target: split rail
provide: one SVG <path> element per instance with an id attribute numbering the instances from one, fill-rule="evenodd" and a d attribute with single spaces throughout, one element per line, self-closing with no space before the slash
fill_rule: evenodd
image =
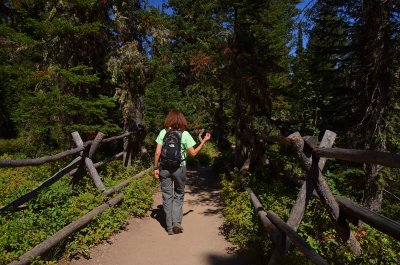
<path id="1" fill-rule="evenodd" d="M 10 160 L 0 159 L 0 167 L 11 167 L 36 166 L 59 160 L 72 155 L 78 155 L 75 159 L 37 187 L 7 205 L 0 208 L 0 214 L 13 210 L 24 207 L 27 202 L 37 196 L 41 190 L 52 185 L 65 176 L 72 176 L 69 186 L 70 191 L 81 181 L 85 170 L 88 172 L 96 188 L 105 198 L 119 191 L 133 180 L 142 176 L 148 172 L 151 168 L 145 170 L 113 187 L 106 189 L 97 170 L 97 168 L 111 161 L 122 157 L 123 164 L 126 166 L 131 164 L 134 141 L 141 144 L 146 134 L 146 130 L 142 129 L 134 132 L 127 132 L 121 135 L 107 138 L 100 131 L 92 141 L 83 142 L 78 132 L 73 132 L 72 137 L 76 147 L 51 156 L 47 156 L 34 159 L 14 160 Z M 123 200 L 124 195 L 120 193 L 115 196 L 72 223 L 66 226 L 32 249 L 19 257 L 18 260 L 11 262 L 12 265 L 21 264 L 28 264 L 37 257 L 42 255 L 49 250 L 61 242 L 70 235 L 82 228 L 98 215 L 108 208 L 117 204 Z M 109 143 L 123 138 L 123 151 L 95 164 L 92 159 L 102 143 Z M 142 145 L 142 150 L 145 150 Z"/>
<path id="2" fill-rule="evenodd" d="M 350 228 L 349 223 L 359 225 L 360 220 L 374 228 L 400 241 L 400 224 L 392 220 L 359 205 L 344 197 L 334 195 L 328 185 L 322 173 L 327 159 L 332 158 L 353 162 L 372 164 L 400 168 L 400 155 L 375 151 L 337 148 L 332 148 L 336 136 L 334 132 L 327 130 L 319 144 L 315 137 L 303 137 L 297 132 L 287 137 L 271 136 L 260 137 L 254 141 L 253 150 L 247 153 L 248 157 L 239 171 L 243 187 L 247 191 L 260 219 L 274 246 L 269 264 L 274 264 L 287 253 L 292 243 L 298 247 L 301 252 L 317 264 L 328 264 L 326 260 L 313 250 L 296 232 L 299 227 L 305 212 L 307 204 L 311 198 L 319 198 L 325 206 L 328 211 L 330 218 L 335 225 L 339 236 L 350 248 L 353 253 L 359 255 L 363 252 L 359 243 Z M 260 152 L 257 148 L 265 147 L 267 143 L 280 143 L 292 149 L 298 158 L 306 176 L 305 181 L 291 178 L 297 185 L 301 187 L 295 203 L 291 210 L 288 220 L 284 222 L 274 211 L 265 211 L 257 196 L 245 183 L 244 176 L 249 170 L 251 163 Z"/>

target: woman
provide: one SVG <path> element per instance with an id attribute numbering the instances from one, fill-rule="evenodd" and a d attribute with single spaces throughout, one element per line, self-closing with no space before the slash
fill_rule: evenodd
<path id="1" fill-rule="evenodd" d="M 164 121 L 164 128 L 166 129 L 161 130 L 156 140 L 157 145 L 154 160 L 154 174 L 156 178 L 160 180 L 163 199 L 163 207 L 166 217 L 166 226 L 168 234 L 171 235 L 183 232 L 182 222 L 183 214 L 182 206 L 183 208 L 184 193 L 186 174 L 186 163 L 185 159 L 188 152 L 193 157 L 197 155 L 207 141 L 210 139 L 211 135 L 207 133 L 201 143 L 194 149 L 195 142 L 192 136 L 185 130 L 187 127 L 187 122 L 182 112 L 178 110 L 171 110 Z M 178 135 L 180 135 L 181 149 L 180 147 L 181 157 L 181 163 L 176 168 L 167 168 L 159 163 L 165 136 L 169 131 L 178 131 Z"/>

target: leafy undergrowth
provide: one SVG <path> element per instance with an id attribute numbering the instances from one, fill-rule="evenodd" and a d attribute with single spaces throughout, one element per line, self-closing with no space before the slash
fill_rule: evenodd
<path id="1" fill-rule="evenodd" d="M 203 147 L 199 153 L 194 157 L 189 156 L 188 154 L 187 161 L 187 165 L 192 167 L 197 166 L 215 164 L 215 159 L 218 157 L 219 153 L 216 146 L 211 142 L 207 142 Z"/>
<path id="2" fill-rule="evenodd" d="M 298 230 L 298 234 L 314 249 L 331 264 L 400 264 L 400 242 L 366 225 L 351 228 L 354 234 L 360 243 L 363 254 L 358 257 L 352 254 L 336 233 L 335 227 L 322 203 L 318 200 L 311 200 L 308 204 L 305 214 Z M 272 250 L 272 243 L 263 228 L 247 194 L 242 188 L 237 174 L 222 177 L 222 195 L 225 206 L 224 211 L 225 221 L 223 229 L 225 236 L 242 251 L 244 251 L 258 263 L 263 264 L 267 263 Z M 291 174 L 301 171 L 290 163 L 290 159 L 283 157 L 273 156 L 273 151 L 270 150 L 270 161 L 275 163 L 275 171 L 268 167 L 246 176 L 246 180 L 261 202 L 265 210 L 271 210 L 278 214 L 282 220 L 286 221 L 290 211 L 297 197 L 298 189 L 286 181 L 284 176 L 289 170 Z M 313 264 L 310 260 L 301 253 L 297 248 L 292 246 L 288 254 L 277 262 L 281 264 Z M 283 170 L 277 171 L 278 167 Z"/>
<path id="3" fill-rule="evenodd" d="M 80 183 L 76 186 L 72 192 L 68 191 L 70 177 L 64 177 L 52 186 L 43 190 L 36 198 L 28 202 L 25 209 L 5 213 L 0 215 L 0 264 L 6 264 L 14 260 L 65 226 L 74 221 L 109 199 L 102 196 L 94 186 L 91 178 L 85 175 Z M 122 229 L 130 216 L 142 216 L 151 206 L 154 189 L 157 183 L 152 176 L 147 175 L 141 178 L 134 180 L 122 190 L 124 198 L 120 205 L 109 208 L 97 217 L 84 228 L 72 235 L 69 239 L 51 250 L 42 258 L 33 262 L 35 264 L 51 263 L 63 256 L 72 257 L 78 255 L 88 256 L 88 249 Z M 67 161 L 52 163 L 37 167 L 6 168 L 0 170 L 0 205 L 5 205 L 38 185 L 61 168 Z M 136 174 L 144 168 L 137 165 L 126 168 L 122 167 L 121 162 L 115 161 L 104 166 L 99 173 L 105 186 L 109 188 Z"/>

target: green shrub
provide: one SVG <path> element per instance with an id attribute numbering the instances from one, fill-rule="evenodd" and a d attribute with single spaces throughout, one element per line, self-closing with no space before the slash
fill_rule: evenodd
<path id="1" fill-rule="evenodd" d="M 214 163 L 216 158 L 220 155 L 216 147 L 213 143 L 209 142 L 207 142 L 203 147 L 201 151 L 194 157 L 191 157 L 188 153 L 187 160 L 187 164 L 188 166 L 192 166 L 209 165 Z"/>
<path id="2" fill-rule="evenodd" d="M 7 153 L 10 154 L 19 152 L 26 146 L 26 142 L 24 138 L 22 137 L 18 137 L 20 138 L 10 139 L 0 139 L 0 155 L 3 154 Z"/>
<path id="3" fill-rule="evenodd" d="M 69 178 L 64 177 L 50 187 L 41 191 L 37 197 L 26 203 L 26 209 L 10 212 L 0 215 L 0 264 L 6 264 L 14 260 L 68 224 L 78 219 L 110 198 L 104 198 L 94 186 L 90 177 L 85 175 L 79 184 L 75 187 L 73 192 L 68 191 Z M 87 250 L 92 246 L 97 244 L 122 228 L 130 216 L 142 216 L 151 206 L 153 193 L 156 182 L 152 176 L 147 175 L 133 181 L 121 191 L 125 197 L 120 206 L 111 207 L 98 216 L 84 228 L 70 237 L 68 241 L 61 244 L 53 249 L 43 257 L 34 261 L 33 264 L 42 264 L 46 261 L 51 263 L 63 255 L 73 255 L 80 254 L 87 255 Z M 6 168 L 0 169 L 1 177 L 0 181 L 1 203 L 3 205 L 10 202 L 35 187 L 58 170 L 61 162 L 57 162 L 37 167 Z M 143 169 L 139 166 L 124 168 L 119 160 L 106 165 L 99 173 L 106 187 L 111 187 L 134 175 Z"/>
<path id="4" fill-rule="evenodd" d="M 221 182 L 222 188 L 221 193 L 225 206 L 223 211 L 225 219 L 223 229 L 224 236 L 233 244 L 237 246 L 241 251 L 246 251 L 249 256 L 254 259 L 258 259 L 263 258 L 263 255 L 258 255 L 267 251 L 270 247 L 269 241 L 265 240 L 265 236 L 263 233 L 263 229 L 258 219 L 258 217 L 254 209 L 247 193 L 240 188 L 240 183 L 237 175 L 233 175 L 233 180 L 223 176 Z"/>
<path id="5" fill-rule="evenodd" d="M 320 200 L 313 199 L 308 204 L 299 228 L 298 233 L 308 244 L 331 264 L 400 264 L 400 242 L 366 225 L 351 228 L 354 234 L 359 241 L 363 252 L 361 256 L 355 256 L 337 234 L 335 226 L 331 220 L 325 207 Z M 247 195 L 241 186 L 237 174 L 230 178 L 224 177 L 222 181 L 222 195 L 225 206 L 224 214 L 225 220 L 224 228 L 225 234 L 231 242 L 247 252 L 257 261 L 265 264 L 269 259 L 272 247 L 270 239 L 261 228 L 259 221 Z M 285 174 L 295 174 L 301 172 L 296 165 L 291 165 L 295 161 L 288 158 L 276 157 L 284 151 L 278 148 L 268 151 L 270 162 L 275 161 L 274 168 L 255 169 L 253 174 L 246 176 L 246 180 L 261 202 L 265 210 L 271 210 L 278 214 L 282 220 L 286 221 L 290 211 L 297 197 L 298 189 L 289 184 L 285 184 L 282 178 Z M 313 264 L 297 248 L 292 246 L 288 254 L 279 260 L 278 264 Z M 341 183 L 336 182 L 335 174 L 328 174 L 327 180 L 335 188 L 343 188 Z M 360 175 L 358 170 L 344 170 L 347 177 Z"/>

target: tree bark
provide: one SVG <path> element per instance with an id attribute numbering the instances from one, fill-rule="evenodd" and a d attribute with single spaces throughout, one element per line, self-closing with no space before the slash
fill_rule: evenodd
<path id="1" fill-rule="evenodd" d="M 359 81 L 360 89 L 365 89 L 365 95 L 368 105 L 361 123 L 361 128 L 365 133 L 365 146 L 371 150 L 378 150 L 382 151 L 386 150 L 387 123 L 385 118 L 389 104 L 389 93 L 390 87 L 393 82 L 393 60 L 391 54 L 393 50 L 391 36 L 390 8 L 393 1 L 364 0 L 361 19 L 360 35 L 361 60 L 362 66 L 360 76 L 362 76 Z M 380 171 L 381 167 L 374 165 L 366 165 L 365 170 L 366 186 L 364 190 L 363 203 L 372 210 L 377 211 L 381 208 L 383 186 L 379 180 L 382 176 Z"/>

